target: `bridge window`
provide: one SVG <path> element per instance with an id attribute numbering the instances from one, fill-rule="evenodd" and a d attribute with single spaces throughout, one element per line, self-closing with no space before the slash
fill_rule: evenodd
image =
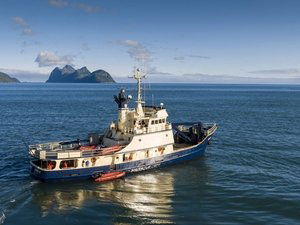
<path id="1" fill-rule="evenodd" d="M 45 169 L 52 170 L 56 167 L 56 161 L 44 160 L 37 160 L 33 162 L 33 163 L 41 168 Z"/>
<path id="2" fill-rule="evenodd" d="M 47 169 L 49 170 L 53 170 L 56 166 L 56 161 L 47 161 Z"/>
<path id="3" fill-rule="evenodd" d="M 62 160 L 60 164 L 60 169 L 75 168 L 77 167 L 77 160 Z"/>

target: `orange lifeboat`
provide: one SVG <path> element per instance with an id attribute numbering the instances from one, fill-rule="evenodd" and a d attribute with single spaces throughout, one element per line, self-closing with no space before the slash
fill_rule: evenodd
<path id="1" fill-rule="evenodd" d="M 103 182 L 112 180 L 120 178 L 125 176 L 125 172 L 108 172 L 110 173 L 106 173 L 101 175 L 97 178 L 94 180 L 97 182 Z"/>

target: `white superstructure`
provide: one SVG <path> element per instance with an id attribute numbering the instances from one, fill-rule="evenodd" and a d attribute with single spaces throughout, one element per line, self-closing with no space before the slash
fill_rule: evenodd
<path id="1" fill-rule="evenodd" d="M 140 71 L 136 70 L 134 77 L 137 81 L 138 85 L 136 107 L 132 109 L 128 108 L 127 103 L 121 104 L 118 111 L 118 121 L 112 122 L 103 137 L 103 143 L 105 146 L 126 145 L 126 147 L 119 152 L 135 151 L 139 149 L 156 148 L 164 146 L 171 150 L 173 147 L 174 141 L 171 124 L 167 122 L 168 114 L 165 108 L 161 107 L 148 107 L 144 105 L 141 93 L 141 81 L 142 77 Z"/>

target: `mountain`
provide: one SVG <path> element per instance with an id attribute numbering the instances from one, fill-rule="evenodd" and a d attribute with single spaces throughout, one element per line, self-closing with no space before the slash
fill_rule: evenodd
<path id="1" fill-rule="evenodd" d="M 18 79 L 10 77 L 10 76 L 4 73 L 0 72 L 0 83 L 19 83 L 20 81 Z"/>
<path id="2" fill-rule="evenodd" d="M 61 69 L 57 67 L 52 71 L 47 81 L 45 82 L 50 83 L 115 83 L 114 79 L 113 79 L 109 73 L 103 70 L 97 70 L 91 73 L 87 68 L 88 67 L 83 67 L 79 69 L 75 70 L 72 66 L 68 65 L 67 65 Z"/>

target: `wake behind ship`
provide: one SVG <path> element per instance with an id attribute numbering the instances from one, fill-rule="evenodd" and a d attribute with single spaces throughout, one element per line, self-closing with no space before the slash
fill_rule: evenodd
<path id="1" fill-rule="evenodd" d="M 118 96 L 114 96 L 115 100 L 118 105 L 118 120 L 112 122 L 103 134 L 93 133 L 89 134 L 87 140 L 62 141 L 31 145 L 29 147 L 29 154 L 32 156 L 30 173 L 34 177 L 44 181 L 53 180 L 81 178 L 98 178 L 102 175 L 131 173 L 169 165 L 198 157 L 204 154 L 205 150 L 217 127 L 215 123 L 206 124 L 199 122 L 181 123 L 171 124 L 168 120 L 168 114 L 162 103 L 160 106 L 147 106 L 142 99 L 141 90 L 141 81 L 143 77 L 138 69 L 133 76 L 137 81 L 137 99 L 135 108 L 129 108 L 128 104 L 132 97 L 130 95 L 126 96 L 123 88 Z"/>

